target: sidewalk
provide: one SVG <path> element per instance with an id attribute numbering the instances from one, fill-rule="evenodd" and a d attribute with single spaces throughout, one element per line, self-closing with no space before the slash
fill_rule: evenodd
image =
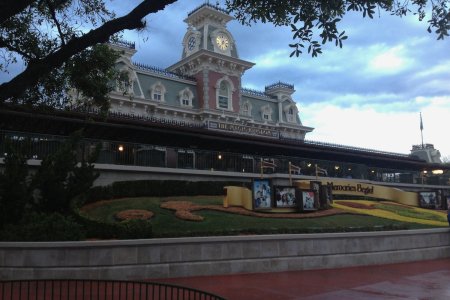
<path id="1" fill-rule="evenodd" d="M 437 260 L 397 264 L 322 270 L 299 271 L 275 273 L 245 274 L 165 279 L 155 279 L 154 281 L 176 284 L 211 292 L 229 299 L 307 299 L 311 300 L 328 299 L 336 300 L 341 299 L 349 300 L 372 299 L 428 299 L 439 300 L 450 299 L 450 258 Z"/>

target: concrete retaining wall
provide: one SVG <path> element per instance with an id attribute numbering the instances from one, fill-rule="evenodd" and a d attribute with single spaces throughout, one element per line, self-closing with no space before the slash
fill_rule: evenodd
<path id="1" fill-rule="evenodd" d="M 0 279 L 53 279 L 58 278 L 89 279 L 141 279 L 241 273 L 271 272 L 331 268 L 415 261 L 450 257 L 450 228 L 437 229 L 359 233 L 310 234 L 218 237 L 161 239 L 110 241 L 62 242 L 38 242 L 34 243 L 0 242 Z"/>

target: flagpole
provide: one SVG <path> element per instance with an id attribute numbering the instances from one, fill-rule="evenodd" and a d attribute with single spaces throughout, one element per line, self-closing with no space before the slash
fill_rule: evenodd
<path id="1" fill-rule="evenodd" d="M 421 135 L 422 149 L 424 149 L 423 134 L 423 126 L 422 115 L 420 111 L 420 125 Z"/>

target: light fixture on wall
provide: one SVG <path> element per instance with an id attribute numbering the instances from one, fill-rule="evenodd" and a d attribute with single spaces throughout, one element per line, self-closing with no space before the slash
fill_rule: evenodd
<path id="1" fill-rule="evenodd" d="M 438 169 L 436 170 L 432 170 L 432 174 L 437 175 L 443 174 L 443 170 Z"/>
<path id="2" fill-rule="evenodd" d="M 123 145 L 119 145 L 118 147 L 118 151 L 121 152 L 125 151 L 124 150 L 124 146 Z"/>

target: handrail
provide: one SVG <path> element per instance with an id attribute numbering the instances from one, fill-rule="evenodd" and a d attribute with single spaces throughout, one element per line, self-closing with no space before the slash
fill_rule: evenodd
<path id="1" fill-rule="evenodd" d="M 51 279 L 49 280 L 14 280 L 0 281 L 0 299 L 5 300 L 30 300 L 34 299 L 51 300 L 69 299 L 112 300 L 123 300 L 121 299 L 134 300 L 167 299 L 177 300 L 179 299 L 208 300 L 221 300 L 226 298 L 207 292 L 192 288 L 170 284 L 153 282 L 135 281 L 99 280 L 71 279 Z"/>

